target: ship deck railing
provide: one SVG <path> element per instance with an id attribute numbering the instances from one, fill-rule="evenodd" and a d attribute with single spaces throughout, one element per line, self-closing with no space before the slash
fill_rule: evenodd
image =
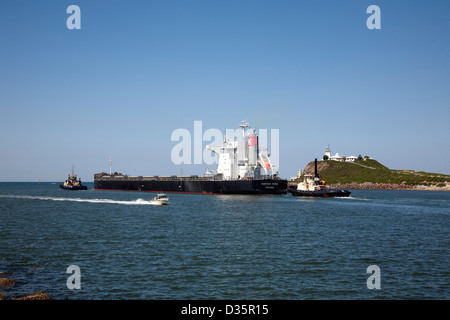
<path id="1" fill-rule="evenodd" d="M 214 180 L 221 180 L 223 179 L 219 176 L 162 176 L 139 176 L 117 175 L 94 175 L 96 180 L 118 181 L 122 180 L 137 181 L 163 181 L 180 180 L 184 181 L 201 180 L 207 181 Z"/>
<path id="2" fill-rule="evenodd" d="M 124 180 L 133 181 L 170 181 L 175 180 L 180 181 L 190 181 L 197 180 L 209 181 L 213 180 L 218 181 L 222 181 L 224 180 L 221 175 L 217 175 L 211 176 L 212 175 L 201 176 L 197 175 L 183 176 L 178 176 L 174 175 L 170 176 L 133 176 L 118 174 L 111 174 L 113 175 L 105 174 L 95 174 L 94 177 L 95 180 L 112 181 L 120 181 Z M 259 179 L 276 179 L 283 180 L 278 177 L 274 177 L 270 176 L 271 177 L 260 177 Z M 239 180 L 259 180 L 253 177 L 250 179 L 244 178 Z"/>

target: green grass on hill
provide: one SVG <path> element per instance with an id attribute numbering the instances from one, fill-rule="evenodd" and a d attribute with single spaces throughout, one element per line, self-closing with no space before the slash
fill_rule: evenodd
<path id="1" fill-rule="evenodd" d="M 338 183 L 345 184 L 354 182 L 359 183 L 369 182 L 376 183 L 387 183 L 416 185 L 421 184 L 428 185 L 450 181 L 450 175 L 421 172 L 417 172 L 410 170 L 393 170 L 388 168 L 377 161 L 372 159 L 358 160 L 354 163 L 348 162 L 339 162 L 331 160 L 322 161 L 318 161 L 318 172 L 321 180 L 325 180 L 327 184 L 336 184 Z M 304 173 L 308 172 L 314 175 L 314 160 L 304 168 Z M 303 180 L 303 176 L 298 180 Z"/>

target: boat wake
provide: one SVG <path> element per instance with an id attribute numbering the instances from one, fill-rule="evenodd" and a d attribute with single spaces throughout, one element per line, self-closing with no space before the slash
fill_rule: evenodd
<path id="1" fill-rule="evenodd" d="M 347 197 L 336 197 L 334 198 L 343 199 L 354 200 L 369 201 L 370 199 L 363 198 L 351 196 Z"/>
<path id="2" fill-rule="evenodd" d="M 32 200 L 55 201 L 79 202 L 92 203 L 110 204 L 133 205 L 151 205 L 150 201 L 145 200 L 140 198 L 135 200 L 125 201 L 121 200 L 103 199 L 91 199 L 75 198 L 53 197 L 38 196 L 20 195 L 0 195 L 0 198 L 26 199 Z"/>
<path id="3" fill-rule="evenodd" d="M 333 199 L 338 200 L 344 199 L 347 200 L 352 201 L 350 200 L 357 201 L 369 201 L 372 199 L 361 198 L 359 197 L 349 196 L 347 197 L 322 197 L 324 198 L 318 197 L 293 197 L 295 200 L 300 201 L 316 201 L 320 200 L 325 199 L 325 201 L 329 201 Z"/>

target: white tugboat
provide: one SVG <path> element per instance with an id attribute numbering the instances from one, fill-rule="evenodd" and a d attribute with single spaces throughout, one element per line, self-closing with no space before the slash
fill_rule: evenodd
<path id="1" fill-rule="evenodd" d="M 347 190 L 337 189 L 330 189 L 326 186 L 325 181 L 319 179 L 319 176 L 317 170 L 317 159 L 315 159 L 315 173 L 314 177 L 311 175 L 305 175 L 303 182 L 298 183 L 297 188 L 292 187 L 288 190 L 293 196 L 312 197 L 348 197 L 351 192 Z"/>
<path id="2" fill-rule="evenodd" d="M 74 174 L 74 167 L 72 164 L 72 170 L 71 174 L 68 175 L 68 179 L 62 184 L 60 186 L 61 189 L 70 190 L 87 190 L 87 186 L 83 185 L 82 186 L 81 178 L 78 178 L 77 180 L 77 176 L 78 175 Z"/>

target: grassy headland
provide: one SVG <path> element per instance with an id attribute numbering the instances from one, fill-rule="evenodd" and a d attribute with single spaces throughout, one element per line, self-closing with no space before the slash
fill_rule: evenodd
<path id="1" fill-rule="evenodd" d="M 396 188 L 407 189 L 435 189 L 450 190 L 450 175 L 434 173 L 420 172 L 409 170 L 396 170 L 390 169 L 379 162 L 375 160 L 366 158 L 367 159 L 357 160 L 354 162 L 344 162 L 329 160 L 318 161 L 318 172 L 321 180 L 325 180 L 328 185 L 350 188 L 390 189 Z M 305 173 L 314 174 L 314 160 L 304 168 L 301 178 L 294 180 L 295 182 L 302 181 Z"/>

